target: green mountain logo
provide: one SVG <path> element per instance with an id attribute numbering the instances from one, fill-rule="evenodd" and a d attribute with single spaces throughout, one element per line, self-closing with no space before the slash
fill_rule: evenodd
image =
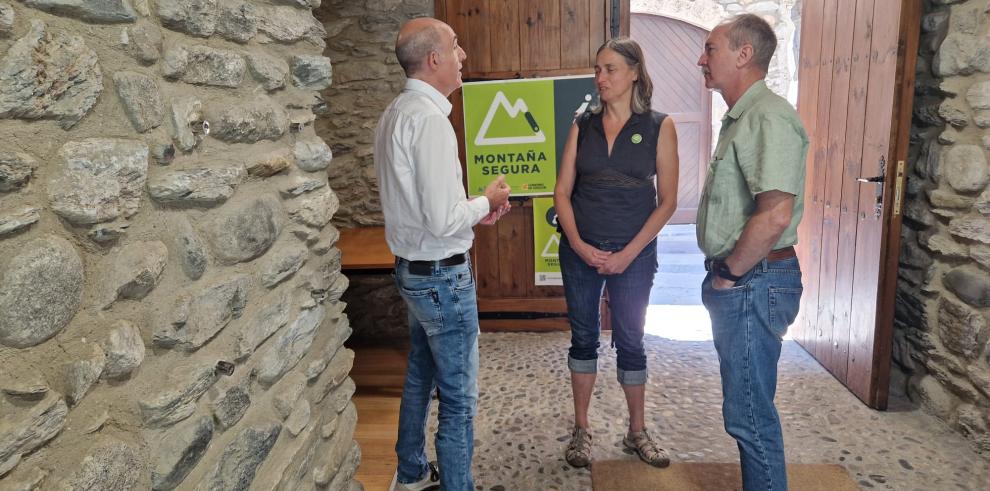
<path id="1" fill-rule="evenodd" d="M 510 103 L 504 92 L 498 91 L 490 104 L 487 114 L 479 130 L 474 143 L 478 146 L 516 144 L 543 143 L 547 139 L 522 98 L 518 98 L 514 104 Z M 529 125 L 527 126 L 517 125 L 525 133 L 513 136 L 498 136 L 492 137 L 488 136 L 492 123 L 499 109 L 503 109 L 510 119 L 517 119 L 521 115 Z"/>

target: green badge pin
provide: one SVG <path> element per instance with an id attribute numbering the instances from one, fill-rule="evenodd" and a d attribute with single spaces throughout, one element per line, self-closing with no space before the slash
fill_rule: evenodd
<path id="1" fill-rule="evenodd" d="M 631 140 L 633 144 L 638 144 L 642 141 L 642 137 L 640 134 L 636 133 L 631 136 Z"/>

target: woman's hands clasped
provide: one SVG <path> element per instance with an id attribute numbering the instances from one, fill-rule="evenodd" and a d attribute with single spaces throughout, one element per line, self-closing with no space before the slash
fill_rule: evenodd
<path id="1" fill-rule="evenodd" d="M 598 273 L 604 275 L 609 275 L 622 274 L 631 263 L 635 259 L 636 255 L 624 250 L 610 254 L 602 264 L 598 268 Z"/>
<path id="2" fill-rule="evenodd" d="M 584 262 L 590 266 L 596 269 L 599 274 L 607 275 L 622 274 L 636 256 L 625 250 L 614 252 L 603 251 L 583 242 L 572 247 L 575 251 Z"/>

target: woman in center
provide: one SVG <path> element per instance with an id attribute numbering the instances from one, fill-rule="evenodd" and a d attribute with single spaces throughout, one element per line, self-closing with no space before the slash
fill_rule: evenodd
<path id="1" fill-rule="evenodd" d="M 629 428 L 622 442 L 644 461 L 659 468 L 669 465 L 668 453 L 646 432 L 644 411 L 647 368 L 643 342 L 646 311 L 657 266 L 657 235 L 675 211 L 678 185 L 678 155 L 674 122 L 664 114 L 651 110 L 652 85 L 639 44 L 627 38 L 613 38 L 598 49 L 595 65 L 595 80 L 601 103 L 576 118 L 565 146 L 553 198 L 562 235 L 559 256 L 572 335 L 568 358 L 576 423 L 564 457 L 571 466 L 582 467 L 591 464 L 592 440 L 587 414 L 596 378 L 600 330 L 600 298 L 607 287 L 611 314 L 612 344 L 617 350 L 617 378 L 623 389 L 629 413 Z"/>

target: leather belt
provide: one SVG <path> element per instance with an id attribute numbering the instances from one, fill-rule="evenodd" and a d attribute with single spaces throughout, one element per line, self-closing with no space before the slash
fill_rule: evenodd
<path id="1" fill-rule="evenodd" d="M 774 250 L 769 253 L 766 258 L 767 262 L 777 261 L 792 258 L 796 256 L 796 252 L 793 246 L 790 246 Z"/>
<path id="2" fill-rule="evenodd" d="M 773 250 L 766 256 L 765 260 L 768 262 L 772 262 L 792 258 L 796 256 L 796 252 L 794 246 L 789 246 L 779 249 Z M 717 259 L 712 258 L 704 260 L 704 266 L 706 271 L 710 271 L 712 263 Z"/>
<path id="3" fill-rule="evenodd" d="M 418 275 L 432 275 L 435 268 L 459 265 L 465 263 L 468 256 L 464 253 L 460 253 L 447 258 L 433 261 L 421 260 L 411 261 L 401 258 L 400 259 L 407 262 L 409 266 L 408 268 L 410 273 Z"/>

